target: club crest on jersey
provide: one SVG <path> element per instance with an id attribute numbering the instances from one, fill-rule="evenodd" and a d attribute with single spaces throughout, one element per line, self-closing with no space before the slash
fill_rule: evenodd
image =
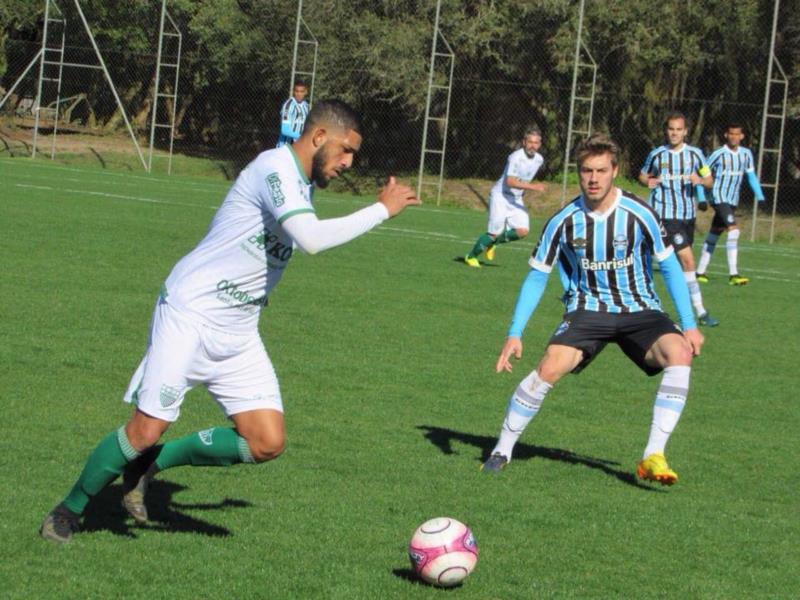
<path id="1" fill-rule="evenodd" d="M 285 197 L 281 189 L 281 181 L 279 175 L 276 173 L 272 173 L 266 177 L 266 181 L 269 187 L 273 203 L 275 207 L 279 207 L 283 205 L 285 200 Z"/>
<path id="2" fill-rule="evenodd" d="M 560 335 L 567 331 L 569 327 L 569 322 L 567 321 L 563 321 L 557 328 L 554 333 L 553 336 L 555 337 Z"/>
<path id="3" fill-rule="evenodd" d="M 575 238 L 572 243 L 574 249 L 578 250 L 582 250 L 586 248 L 587 247 L 587 243 L 585 239 L 583 238 Z"/>
<path id="4" fill-rule="evenodd" d="M 627 238 L 624 234 L 620 234 L 614 237 L 613 244 L 615 250 L 619 251 L 623 251 L 627 248 L 628 242 Z"/>

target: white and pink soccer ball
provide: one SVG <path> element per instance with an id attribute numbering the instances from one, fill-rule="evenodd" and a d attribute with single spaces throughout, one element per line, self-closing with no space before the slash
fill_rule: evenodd
<path id="1" fill-rule="evenodd" d="M 409 544 L 409 554 L 414 571 L 427 583 L 442 587 L 450 587 L 459 584 L 473 571 L 478 558 L 478 548 L 473 533 L 466 525 L 455 519 L 446 517 L 439 517 L 427 521 L 418 527 Z"/>

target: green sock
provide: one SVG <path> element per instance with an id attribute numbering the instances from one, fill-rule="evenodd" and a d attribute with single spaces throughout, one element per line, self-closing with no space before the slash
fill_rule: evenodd
<path id="1" fill-rule="evenodd" d="M 485 249 L 495 243 L 495 239 L 488 233 L 484 233 L 479 237 L 474 246 L 467 256 L 470 258 L 475 258 L 479 256 Z"/>
<path id="2" fill-rule="evenodd" d="M 62 503 L 71 511 L 78 514 L 82 514 L 90 498 L 98 493 L 107 485 L 120 475 L 127 464 L 138 457 L 140 453 L 131 446 L 125 433 L 124 425 L 101 441 L 90 455 L 79 478 Z"/>
<path id="3" fill-rule="evenodd" d="M 233 428 L 212 428 L 193 433 L 183 438 L 165 443 L 154 463 L 158 471 L 182 465 L 207 466 L 228 466 L 244 462 L 255 462 L 245 439 L 239 435 Z"/>
<path id="4" fill-rule="evenodd" d="M 521 239 L 517 233 L 516 229 L 507 229 L 495 238 L 495 244 L 500 244 L 515 241 Z"/>

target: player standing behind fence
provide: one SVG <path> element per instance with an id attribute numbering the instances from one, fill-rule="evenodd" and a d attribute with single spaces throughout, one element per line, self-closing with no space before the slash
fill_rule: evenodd
<path id="1" fill-rule="evenodd" d="M 303 131 L 305 122 L 309 111 L 309 104 L 305 99 L 308 93 L 308 88 L 306 82 L 299 81 L 294 84 L 292 97 L 286 100 L 281 109 L 281 130 L 278 142 L 276 147 L 280 147 L 286 144 L 291 144 L 299 138 Z"/>
<path id="2" fill-rule="evenodd" d="M 512 371 L 511 357 L 522 358 L 522 332 L 543 295 L 549 274 L 556 264 L 566 285 L 565 314 L 560 325 L 556 328 L 536 369 L 523 379 L 510 399 L 496 447 L 481 468 L 487 473 L 500 472 L 510 460 L 515 443 L 539 410 L 547 393 L 563 375 L 580 372 L 610 343 L 616 343 L 635 364 L 651 377 L 663 371 L 663 377 L 656 395 L 649 439 L 637 469 L 639 477 L 670 485 L 678 479 L 664 457 L 665 446 L 680 417 L 688 393 L 692 356 L 699 354 L 704 340 L 696 325 L 681 268 L 653 209 L 613 185 L 618 171 L 619 146 L 605 136 L 595 134 L 576 148 L 581 194 L 547 221 L 529 263 L 531 268 L 522 285 L 507 338 L 496 364 L 496 372 Z M 661 303 L 655 292 L 651 264 L 657 260 L 683 327 L 683 333 L 662 310 Z"/>
<path id="3" fill-rule="evenodd" d="M 719 238 L 727 229 L 727 240 L 726 247 L 729 270 L 729 285 L 746 285 L 750 280 L 738 274 L 738 240 L 740 232 L 735 219 L 735 209 L 738 204 L 741 185 L 745 175 L 757 202 L 764 202 L 764 195 L 755 172 L 753 154 L 748 148 L 740 145 L 745 136 L 742 125 L 738 123 L 731 123 L 726 128 L 724 135 L 726 144 L 714 151 L 709 158 L 709 165 L 712 171 L 714 182 L 712 190 L 712 207 L 715 214 L 704 242 L 697 270 L 697 280 L 706 284 L 709 280 L 706 271 Z"/>
<path id="4" fill-rule="evenodd" d="M 713 318 L 704 307 L 700 288 L 696 279 L 694 256 L 692 250 L 696 214 L 694 200 L 697 193 L 699 203 L 705 201 L 703 186 L 710 187 L 712 183 L 709 167 L 701 150 L 684 143 L 688 130 L 685 115 L 677 111 L 669 114 L 665 121 L 665 131 L 668 143 L 651 151 L 639 175 L 640 182 L 651 190 L 649 198 L 650 204 L 662 220 L 672 245 L 676 250 L 689 290 L 692 303 L 697 313 L 699 324 L 711 327 L 718 325 L 719 321 Z"/>
<path id="5" fill-rule="evenodd" d="M 537 152 L 543 143 L 541 133 L 538 129 L 532 128 L 526 131 L 522 141 L 522 147 L 509 155 L 503 175 L 494 185 L 490 193 L 489 208 L 488 231 L 480 236 L 472 249 L 465 257 L 464 261 L 469 267 L 481 267 L 478 257 L 485 250 L 487 260 L 494 260 L 496 245 L 524 238 L 529 233 L 530 223 L 528 211 L 523 202 L 523 195 L 526 190 L 542 192 L 546 190 L 545 183 L 530 183 L 543 164 L 543 157 Z"/>
<path id="6" fill-rule="evenodd" d="M 42 537 L 57 542 L 69 542 L 90 499 L 123 472 L 123 506 L 138 523 L 148 520 L 144 499 L 148 480 L 160 471 L 179 466 L 227 466 L 243 463 L 259 463 L 277 458 L 284 451 L 285 433 L 282 399 L 276 375 L 258 331 L 258 317 L 288 265 L 296 246 L 313 255 L 356 238 L 418 201 L 412 189 L 390 178 L 373 204 L 340 218 L 318 220 L 312 201 L 313 185 L 322 188 L 349 167 L 362 142 L 360 121 L 354 110 L 340 100 L 319 101 L 310 113 L 306 130 L 296 144 L 262 152 L 242 171 L 214 217 L 205 238 L 175 265 L 162 287 L 152 318 L 148 348 L 128 387 L 125 400 L 136 405 L 128 422 L 107 435 L 92 451 L 81 474 L 66 497 L 46 516 L 40 531 Z M 203 383 L 234 427 L 213 427 L 155 446 L 160 438 L 178 417 L 187 391 Z"/>

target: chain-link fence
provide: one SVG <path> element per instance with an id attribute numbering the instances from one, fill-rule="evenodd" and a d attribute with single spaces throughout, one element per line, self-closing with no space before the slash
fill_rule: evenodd
<path id="1" fill-rule="evenodd" d="M 692 124 L 688 141 L 709 153 L 723 142 L 720 131 L 729 120 L 741 121 L 748 135 L 744 144 L 758 151 L 774 0 L 706 1 L 666 0 L 655 11 L 651 2 L 595 0 L 586 3 L 583 40 L 598 63 L 592 128 L 610 133 L 623 146 L 623 173 L 634 180 L 650 149 L 663 143 L 662 119 L 668 110 L 681 109 Z M 528 126 L 535 125 L 544 133 L 545 177 L 560 182 L 569 113 L 577 17 L 577 2 L 507 0 L 503 2 L 442 0 L 441 29 L 455 52 L 444 174 L 447 182 L 493 181 L 501 173 L 506 157 Z M 166 6 L 184 36 L 176 103 L 159 120 L 175 118 L 175 154 L 215 158 L 230 178 L 258 152 L 275 144 L 280 130 L 279 109 L 289 92 L 298 0 L 223 0 L 211 3 L 169 0 Z M 415 178 L 419 165 L 436 1 L 399 2 L 303 0 L 303 20 L 320 44 L 314 80 L 314 99 L 336 96 L 351 102 L 363 115 L 366 136 L 354 171 L 345 183 L 359 190 L 359 174 L 369 179 L 389 172 Z M 80 1 L 139 144 L 146 149 L 149 140 L 161 1 L 133 0 L 111 4 L 95 0 Z M 98 68 L 65 66 L 58 95 L 44 83 L 40 113 L 39 152 L 50 153 L 55 114 L 60 128 L 54 148 L 57 157 L 95 153 L 98 158 L 136 152 L 104 72 Z M 7 153 L 30 153 L 39 73 L 38 62 L 23 75 L 41 49 L 45 1 L 19 3 L 10 0 L 1 17 L 0 98 L 16 85 L 0 111 L 0 134 Z M 788 1 L 781 10 L 776 53 L 789 79 L 789 102 L 784 134 L 778 212 L 800 214 L 800 14 Z M 63 63 L 98 66 L 98 59 L 72 0 L 57 1 L 66 23 Z M 168 148 L 168 130 L 158 129 L 155 141 L 161 152 Z M 434 109 L 442 111 L 443 97 L 433 96 Z M 445 84 L 446 73 L 436 73 L 435 83 Z M 175 54 L 166 46 L 163 61 Z M 479 197 L 485 188 L 471 187 Z"/>

